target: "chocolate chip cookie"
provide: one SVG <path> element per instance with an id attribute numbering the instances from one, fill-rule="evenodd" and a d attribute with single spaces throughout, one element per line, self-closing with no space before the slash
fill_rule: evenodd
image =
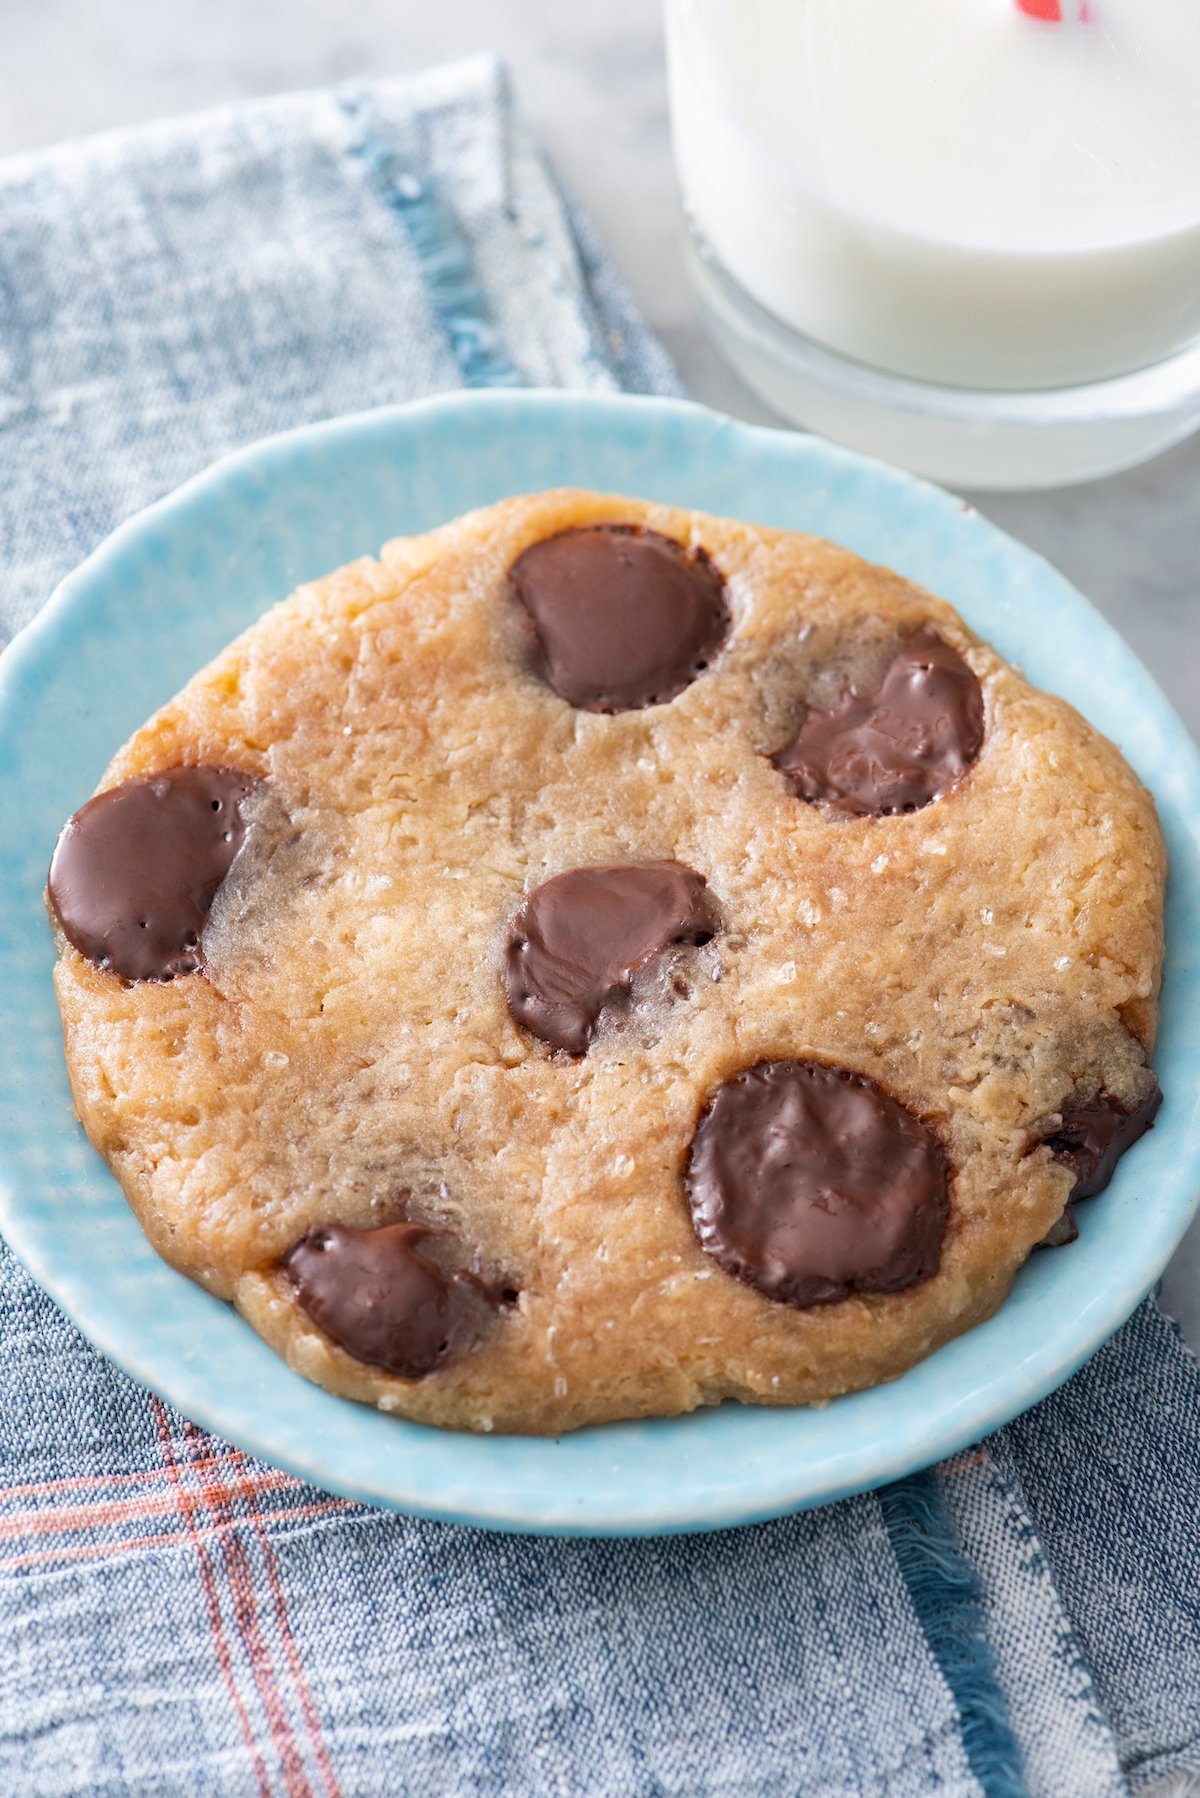
<path id="1" fill-rule="evenodd" d="M 1072 1202 L 1099 1193 L 1160 1103 L 1153 1069 L 1165 861 L 1153 804 L 1115 748 L 1060 699 L 1035 690 L 937 598 L 827 542 L 625 499 L 562 491 L 509 501 L 337 571 L 270 611 L 136 734 L 62 833 L 48 881 L 68 1063 L 79 1115 L 161 1254 L 240 1311 L 299 1371 L 335 1392 L 445 1427 L 544 1432 L 720 1402 L 811 1403 L 890 1378 L 997 1308 L 1031 1250 L 1072 1236 Z"/>

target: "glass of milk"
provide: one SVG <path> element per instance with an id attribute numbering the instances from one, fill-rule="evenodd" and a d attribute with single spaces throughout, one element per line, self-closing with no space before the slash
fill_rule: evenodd
<path id="1" fill-rule="evenodd" d="M 1200 425 L 1200 0 L 667 0 L 672 127 L 697 289 L 708 327 L 735 366 L 775 409 L 832 437 L 961 485 L 1031 486 L 1086 479 L 1144 459 Z"/>

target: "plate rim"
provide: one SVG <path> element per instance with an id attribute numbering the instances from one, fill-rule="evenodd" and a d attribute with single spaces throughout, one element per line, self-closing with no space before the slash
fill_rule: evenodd
<path id="1" fill-rule="evenodd" d="M 802 1463 L 751 1504 L 735 1495 L 711 1504 L 686 1503 L 665 1516 L 636 1511 L 606 1518 L 576 1516 L 560 1501 L 537 1511 L 494 1504 L 482 1493 L 465 1508 L 421 1492 L 419 1468 L 412 1490 L 385 1492 L 332 1471 L 317 1448 L 311 1455 L 263 1443 L 260 1432 L 231 1423 L 228 1388 L 211 1396 L 189 1367 L 162 1380 L 156 1367 L 74 1292 L 48 1257 L 22 1220 L 19 1175 L 9 1168 L 9 1144 L 0 1140 L 0 1226 L 17 1256 L 95 1347 L 124 1372 L 213 1431 L 305 1480 L 375 1506 L 457 1523 L 543 1535 L 657 1535 L 753 1523 L 862 1492 L 945 1458 L 1028 1409 L 1063 1383 L 1131 1315 L 1141 1297 L 1099 1293 L 1086 1313 L 1087 1324 L 1058 1355 L 1029 1355 L 1017 1380 L 1012 1369 L 999 1411 L 992 1382 L 958 1398 L 908 1455 L 894 1455 L 871 1472 L 853 1468 L 871 1448 L 850 1456 L 850 1466 L 814 1482 Z M 431 416 L 485 410 L 654 417 L 749 441 L 777 454 L 803 444 L 806 455 L 920 495 L 922 505 L 961 510 L 965 504 L 933 484 L 857 454 L 787 430 L 741 423 L 693 402 L 653 396 L 597 395 L 533 389 L 471 390 L 375 408 L 295 427 L 234 450 L 122 523 L 58 584 L 49 601 L 0 655 L 0 730 L 30 668 L 86 606 L 90 588 L 147 536 L 196 503 L 210 504 L 224 483 L 267 462 L 284 461 L 303 445 L 418 427 Z M 976 514 L 981 529 L 1017 551 L 1041 577 L 1051 577 L 1121 648 L 1122 661 L 1153 701 L 1159 724 L 1182 750 L 1191 784 L 1200 795 L 1200 757 L 1177 715 L 1133 651 L 1075 588 L 1043 558 Z M 1190 1205 L 1144 1292 L 1156 1281 L 1200 1201 L 1200 1181 Z M 504 1439 L 458 1435 L 454 1441 L 474 1448 Z M 1200 826 L 1176 817 L 1192 845 L 1200 843 Z M 388 1418 L 387 1427 L 423 1431 L 424 1427 Z M 754 1414 L 768 1425 L 779 1413 L 763 1407 Z M 691 1413 L 698 1428 L 715 1412 Z M 598 1427 L 628 1432 L 645 1424 Z M 301 1379 L 280 1360 L 279 1367 L 295 1380 Z M 855 1394 L 835 1404 L 853 1406 Z"/>

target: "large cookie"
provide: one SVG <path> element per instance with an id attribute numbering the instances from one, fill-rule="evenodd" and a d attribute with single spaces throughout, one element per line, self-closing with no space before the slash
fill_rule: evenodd
<path id="1" fill-rule="evenodd" d="M 564 491 L 506 502 L 308 585 L 257 623 L 127 743 L 59 843 L 49 887 L 61 949 L 56 978 L 77 1110 L 160 1253 L 241 1312 L 301 1372 L 336 1392 L 442 1426 L 546 1432 L 720 1401 L 809 1403 L 890 1378 L 997 1307 L 1034 1245 L 1070 1235 L 1068 1201 L 1099 1190 L 1158 1104 L 1150 1065 L 1162 944 L 1163 849 L 1152 803 L 1116 750 L 1061 700 L 1034 690 L 941 601 L 832 544 L 624 499 Z"/>

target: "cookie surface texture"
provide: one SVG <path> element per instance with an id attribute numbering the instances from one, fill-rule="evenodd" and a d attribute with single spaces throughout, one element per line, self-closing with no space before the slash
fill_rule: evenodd
<path id="1" fill-rule="evenodd" d="M 241 1313 L 298 1371 L 333 1391 L 436 1426 L 545 1433 L 719 1402 L 812 1403 L 891 1378 L 997 1308 L 1024 1260 L 1151 1120 L 1165 861 L 1153 804 L 1116 749 L 1064 702 L 1034 689 L 936 597 L 821 540 L 624 499 L 569 491 L 510 500 L 345 567 L 271 610 L 129 740 L 100 789 L 176 769 L 216 771 L 167 782 L 233 808 L 207 823 L 191 799 L 170 811 L 171 852 L 143 909 L 104 822 L 60 860 L 62 917 L 56 979 L 76 1108 L 159 1253 Z M 149 805 L 142 787 L 113 817 L 132 830 Z M 166 947 L 140 951 L 162 918 Z M 620 590 L 603 574 L 619 550 Z"/>

